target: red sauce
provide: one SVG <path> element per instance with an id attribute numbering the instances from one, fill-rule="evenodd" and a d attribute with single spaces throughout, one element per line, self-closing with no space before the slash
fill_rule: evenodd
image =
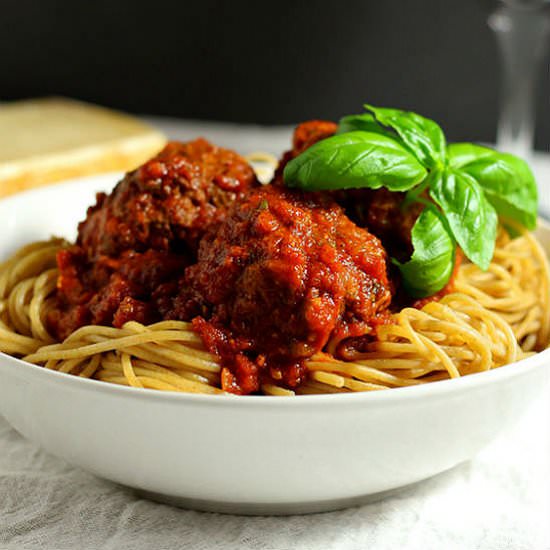
<path id="1" fill-rule="evenodd" d="M 335 201 L 343 207 L 346 215 L 360 227 L 365 227 L 380 240 L 390 256 L 403 262 L 408 260 L 413 252 L 411 236 L 412 229 L 423 207 L 420 203 L 405 206 L 405 193 L 391 192 L 385 188 L 375 189 L 353 189 L 331 192 Z M 336 134 L 337 125 L 329 121 L 313 120 L 298 125 L 294 132 L 292 149 L 286 152 L 281 159 L 272 183 L 277 185 L 282 184 L 283 170 L 287 163 L 315 143 Z M 398 270 L 390 265 L 389 274 L 397 294 L 392 305 L 397 310 L 405 306 L 412 305 L 419 308 L 427 302 L 440 299 L 445 295 L 453 291 L 455 278 L 460 264 L 461 254 L 458 250 L 452 277 L 446 286 L 434 296 L 411 303 L 411 298 L 400 291 L 400 283 Z"/>
<path id="2" fill-rule="evenodd" d="M 411 252 L 410 231 L 420 210 L 404 210 L 402 195 L 383 191 L 358 190 L 340 193 L 303 193 L 281 187 L 284 164 L 315 143 L 335 133 L 336 125 L 330 122 L 311 121 L 300 125 L 295 131 L 292 150 L 285 153 L 271 186 L 260 187 L 249 164 L 235 153 L 215 146 L 202 139 L 185 144 L 171 143 L 160 154 L 124 178 L 109 195 L 100 194 L 80 226 L 76 244 L 58 254 L 59 279 L 55 306 L 47 318 L 48 327 L 59 338 L 63 338 L 79 327 L 89 323 L 119 327 L 132 319 L 146 324 L 163 319 L 191 320 L 209 350 L 220 357 L 222 364 L 221 383 L 224 390 L 242 395 L 259 391 L 262 383 L 269 382 L 295 389 L 305 378 L 304 361 L 318 352 L 327 350 L 343 357 L 350 348 L 360 349 L 370 338 L 375 338 L 378 325 L 390 322 L 390 303 L 398 279 L 388 275 L 386 250 L 406 258 Z"/>
<path id="3" fill-rule="evenodd" d="M 384 188 L 375 190 L 367 189 L 352 189 L 332 192 L 332 196 L 344 209 L 347 216 L 360 226 L 365 227 L 380 239 L 390 255 L 404 261 L 409 258 L 412 252 L 411 229 L 422 209 L 421 205 L 416 204 L 410 208 L 403 208 L 405 193 L 391 192 Z M 302 123 L 296 127 L 293 137 L 293 145 L 292 149 L 284 153 L 272 181 L 273 184 L 282 185 L 284 168 L 288 162 L 319 141 L 334 135 L 337 129 L 337 125 L 329 121 L 313 120 Z"/>
<path id="4" fill-rule="evenodd" d="M 411 236 L 412 228 L 423 207 L 420 203 L 414 203 L 409 206 L 404 206 L 405 193 L 391 192 L 383 187 L 377 190 L 365 189 L 358 189 L 336 192 L 336 199 L 345 209 L 347 215 L 359 225 L 366 227 L 381 239 L 389 254 L 400 261 L 408 261 L 413 251 Z"/>
<path id="5" fill-rule="evenodd" d="M 50 330 L 59 338 L 63 338 L 79 327 L 89 323 L 121 326 L 130 319 L 146 323 L 160 320 L 171 305 L 171 296 L 177 292 L 178 280 L 183 277 L 185 267 L 194 262 L 199 241 L 209 225 L 220 221 L 225 214 L 226 206 L 258 184 L 253 171 L 246 161 L 234 152 L 217 147 L 201 138 L 189 143 L 171 142 L 155 157 L 133 172 L 127 174 L 110 195 L 98 194 L 96 205 L 89 208 L 86 219 L 80 224 L 76 245 L 59 253 L 58 262 L 60 273 L 57 292 L 57 305 L 47 319 Z"/>
<path id="6" fill-rule="evenodd" d="M 92 259 L 104 255 L 117 257 L 124 250 L 144 251 L 150 249 L 194 252 L 205 229 L 236 198 L 258 183 L 252 169 L 244 159 L 232 151 L 217 147 L 201 138 L 188 143 L 171 142 L 155 157 L 133 172 L 127 174 L 110 195 L 98 194 L 96 205 L 89 209 L 86 220 L 79 225 L 78 243 Z"/>
<path id="7" fill-rule="evenodd" d="M 117 258 L 101 257 L 94 262 L 88 261 L 85 251 L 78 245 L 59 252 L 57 260 L 60 273 L 57 286 L 56 307 L 51 310 L 47 319 L 48 327 L 58 338 L 63 339 L 79 327 L 88 324 L 94 324 L 120 327 L 127 321 L 133 320 L 143 323 L 151 323 L 162 319 L 163 301 L 165 294 L 165 285 L 182 277 L 185 268 L 189 262 L 185 257 L 165 251 L 148 250 L 142 253 L 131 251 L 125 251 Z"/>
<path id="8" fill-rule="evenodd" d="M 295 387 L 303 378 L 303 360 L 322 350 L 328 342 L 370 332 L 390 304 L 391 294 L 386 271 L 386 254 L 378 239 L 349 220 L 329 195 L 300 193 L 271 187 L 253 193 L 244 201 L 237 203 L 220 225 L 206 234 L 200 245 L 197 263 L 186 270 L 185 284 L 169 315 L 174 318 L 188 318 L 201 313 L 209 322 L 198 321 L 197 327 L 210 349 L 222 357 L 224 369 L 222 381 L 225 390 L 240 393 L 257 392 L 264 373 L 290 387 Z"/>

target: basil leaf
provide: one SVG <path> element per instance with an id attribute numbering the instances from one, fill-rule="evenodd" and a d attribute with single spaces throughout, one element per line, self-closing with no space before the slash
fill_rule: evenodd
<path id="1" fill-rule="evenodd" d="M 286 165 L 284 172 L 284 182 L 289 187 L 296 187 L 309 191 L 313 191 L 356 188 L 369 188 L 376 189 L 383 186 L 392 191 L 406 191 L 424 179 L 428 173 L 411 153 L 396 141 L 386 136 L 370 132 L 356 131 L 329 137 L 316 143 Z"/>
<path id="2" fill-rule="evenodd" d="M 502 153 L 486 148 L 471 145 L 471 155 L 467 154 L 466 144 L 457 144 L 460 146 L 449 146 L 450 161 L 452 165 L 460 163 L 461 171 L 470 175 L 479 183 L 488 199 L 500 215 L 517 221 L 530 230 L 536 228 L 538 204 L 538 193 L 535 179 L 527 163 L 521 159 L 510 154 Z"/>
<path id="3" fill-rule="evenodd" d="M 496 152 L 492 149 L 471 143 L 454 143 L 448 145 L 447 150 L 449 165 L 453 168 L 459 168 L 476 160 L 493 155 Z"/>
<path id="4" fill-rule="evenodd" d="M 417 157 L 421 163 L 429 168 L 442 165 L 446 158 L 446 141 L 442 130 L 436 122 L 412 112 L 408 112 L 396 109 L 380 108 L 365 104 L 365 109 L 372 112 L 379 123 L 395 130 L 402 140 Z"/>
<path id="5" fill-rule="evenodd" d="M 421 298 L 432 295 L 441 290 L 448 282 L 453 272 L 455 261 L 455 243 L 441 214 L 432 206 L 426 206 L 416 221 L 411 233 L 414 252 L 410 260 L 404 264 L 393 260 L 400 270 L 404 287 L 408 294 L 415 298 Z"/>
<path id="6" fill-rule="evenodd" d="M 486 198 L 480 186 L 474 178 L 468 174 L 461 171 L 448 170 L 432 182 L 430 194 L 434 201 L 441 207 L 453 234 L 465 254 L 471 261 L 482 269 L 487 269 L 493 256 L 497 226 L 497 216 L 495 210 Z"/>
<path id="7" fill-rule="evenodd" d="M 391 131 L 386 129 L 378 123 L 372 114 L 368 113 L 364 114 L 350 115 L 341 118 L 338 127 L 336 134 L 340 134 L 355 131 L 364 131 L 382 134 L 399 141 L 398 136 Z"/>

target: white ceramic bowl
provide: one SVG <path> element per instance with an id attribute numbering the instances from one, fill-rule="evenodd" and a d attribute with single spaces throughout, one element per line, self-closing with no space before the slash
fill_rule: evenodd
<path id="1" fill-rule="evenodd" d="M 189 395 L 123 387 L 46 370 L 0 353 L 0 411 L 16 430 L 49 452 L 99 476 L 136 489 L 152 497 L 199 509 L 241 513 L 298 513 L 335 509 L 425 479 L 471 458 L 520 415 L 527 405 L 544 389 L 549 377 L 550 350 L 493 371 L 454 380 L 377 392 L 342 395 L 300 396 L 295 398 L 254 396 L 238 397 Z M 23 194 L 0 202 L 0 259 L 28 241 L 46 238 L 53 234 L 73 238 L 77 222 L 83 218 L 96 190 L 109 189 L 116 180 L 116 175 L 84 179 Z M 547 247 L 550 242 L 550 228 L 542 227 L 538 232 Z"/>

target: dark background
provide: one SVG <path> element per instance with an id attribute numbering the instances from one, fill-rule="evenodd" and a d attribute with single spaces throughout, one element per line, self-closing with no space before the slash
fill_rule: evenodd
<path id="1" fill-rule="evenodd" d="M 214 0 L 140 3 L 128 0 L 97 0 L 93 2 L 2 0 L 0 16 L 0 101 L 55 93 L 71 96 L 138 113 L 160 114 L 191 118 L 275 124 L 286 124 L 309 118 L 337 118 L 342 114 L 359 111 L 363 102 L 412 109 L 440 121 L 451 140 L 495 140 L 499 67 L 495 40 L 485 21 L 493 2 L 481 0 L 422 0 L 378 1 L 360 0 L 252 2 L 223 2 Z M 549 77 L 546 67 L 539 80 L 537 103 L 537 148 L 550 148 Z"/>

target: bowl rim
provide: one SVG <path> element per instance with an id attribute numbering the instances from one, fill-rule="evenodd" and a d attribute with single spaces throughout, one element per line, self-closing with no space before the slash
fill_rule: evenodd
<path id="1" fill-rule="evenodd" d="M 75 389 L 90 390 L 98 390 L 103 393 L 147 400 L 171 402 L 185 402 L 191 404 L 205 404 L 253 407 L 267 405 L 286 407 L 301 407 L 306 403 L 333 406 L 348 403 L 379 403 L 392 404 L 396 401 L 426 397 L 445 396 L 474 388 L 481 388 L 488 384 L 492 384 L 495 378 L 502 382 L 530 373 L 534 369 L 544 368 L 545 363 L 550 369 L 550 347 L 533 355 L 491 370 L 466 375 L 459 378 L 436 381 L 425 384 L 391 388 L 375 391 L 287 396 L 245 395 L 216 395 L 179 392 L 130 387 L 60 372 L 32 364 L 0 351 L 0 368 L 7 366 L 15 370 L 24 367 L 29 376 L 43 377 L 50 382 L 63 384 Z M 64 188 L 74 188 L 75 183 L 84 186 L 92 185 L 115 184 L 122 172 L 110 172 L 70 179 L 26 191 L 0 199 L 0 210 L 31 199 L 36 200 L 40 195 L 58 192 L 62 193 Z M 537 226 L 550 234 L 550 223 L 539 217 Z M 13 373 L 21 377 L 24 373 Z"/>
<path id="2" fill-rule="evenodd" d="M 364 404 L 375 403 L 389 404 L 408 399 L 444 397 L 450 394 L 456 394 L 476 388 L 480 389 L 497 381 L 504 382 L 528 374 L 537 369 L 550 368 L 550 347 L 531 356 L 491 370 L 466 375 L 459 378 L 436 381 L 425 384 L 391 388 L 375 391 L 287 396 L 249 395 L 234 395 L 230 394 L 216 395 L 154 390 L 154 389 L 130 387 L 94 379 L 86 378 L 44 368 L 0 352 L 0 369 L 7 365 L 14 370 L 24 368 L 26 373 L 13 373 L 17 376 L 25 378 L 25 374 L 36 375 L 56 384 L 60 384 L 78 390 L 98 390 L 103 393 L 147 400 L 173 402 L 181 401 L 198 404 L 257 406 L 262 404 L 287 407 L 292 404 L 294 406 L 306 403 L 329 405 L 339 405 L 359 402 Z"/>

